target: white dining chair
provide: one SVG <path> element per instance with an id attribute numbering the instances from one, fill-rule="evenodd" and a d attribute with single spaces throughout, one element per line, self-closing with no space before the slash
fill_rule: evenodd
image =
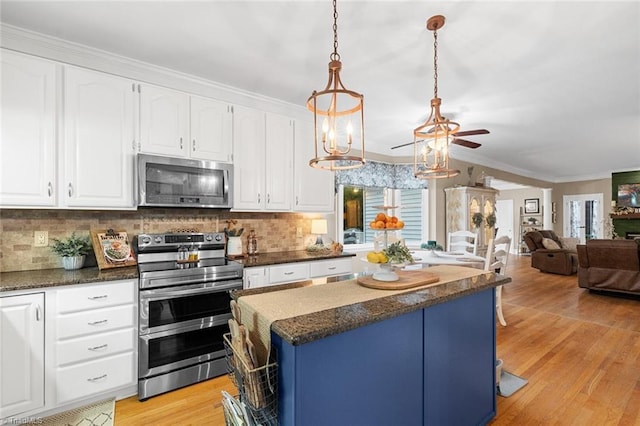
<path id="1" fill-rule="evenodd" d="M 478 238 L 478 234 L 470 231 L 456 231 L 448 233 L 447 248 L 448 252 L 457 251 L 464 251 L 477 255 Z"/>
<path id="2" fill-rule="evenodd" d="M 495 239 L 491 239 L 489 242 L 485 259 L 484 270 L 499 273 L 503 275 L 505 274 L 508 262 L 511 239 L 507 236 L 502 236 Z M 507 324 L 504 318 L 502 307 L 502 285 L 496 287 L 496 311 L 498 319 L 501 325 L 506 326 Z"/>

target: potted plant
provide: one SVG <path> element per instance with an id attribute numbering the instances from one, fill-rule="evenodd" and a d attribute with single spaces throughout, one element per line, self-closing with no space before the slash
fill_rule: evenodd
<path id="1" fill-rule="evenodd" d="M 476 228 L 480 228 L 484 220 L 484 217 L 482 213 L 478 212 L 477 212 L 473 214 L 472 218 L 472 222 Z"/>
<path id="2" fill-rule="evenodd" d="M 64 270 L 73 270 L 82 268 L 83 267 L 86 255 L 90 252 L 92 247 L 88 237 L 82 237 L 76 236 L 74 231 L 71 236 L 63 240 L 57 239 L 53 239 L 52 251 L 62 257 L 62 262 Z"/>

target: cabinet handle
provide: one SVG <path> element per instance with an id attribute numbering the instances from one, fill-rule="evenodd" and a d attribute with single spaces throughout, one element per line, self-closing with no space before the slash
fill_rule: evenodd
<path id="1" fill-rule="evenodd" d="M 41 321 L 42 317 L 42 312 L 40 304 L 36 304 L 35 311 L 36 321 Z"/>
<path id="2" fill-rule="evenodd" d="M 94 296 L 89 296 L 88 299 L 91 300 L 95 300 L 104 299 L 108 298 L 108 295 L 104 294 L 106 295 Z"/>
<path id="3" fill-rule="evenodd" d="M 180 137 L 180 149 L 183 149 L 183 139 L 184 138 Z"/>
<path id="4" fill-rule="evenodd" d="M 270 195 L 268 192 L 267 197 L 267 204 L 270 204 Z"/>
<path id="5" fill-rule="evenodd" d="M 50 182 L 48 182 L 47 190 L 49 198 L 50 197 L 51 197 L 53 192 L 52 183 Z"/>
<path id="6" fill-rule="evenodd" d="M 72 183 L 69 183 L 68 186 L 68 193 L 69 197 L 71 197 L 73 193 L 73 190 Z"/>
<path id="7" fill-rule="evenodd" d="M 295 272 L 291 271 L 289 272 L 285 272 L 284 275 L 291 275 Z"/>
<path id="8" fill-rule="evenodd" d="M 259 194 L 258 192 L 257 199 L 258 204 L 260 204 L 261 200 L 260 192 Z"/>
<path id="9" fill-rule="evenodd" d="M 108 344 L 104 344 L 102 345 L 93 347 L 89 347 L 88 350 L 93 351 L 98 351 L 104 349 L 106 349 L 108 346 Z"/>
<path id="10" fill-rule="evenodd" d="M 334 270 L 337 268 L 334 266 L 332 267 L 328 267 L 328 270 Z"/>
<path id="11" fill-rule="evenodd" d="M 193 141 L 192 150 L 195 151 L 196 151 L 196 140 L 194 139 Z"/>
<path id="12" fill-rule="evenodd" d="M 96 325 L 106 324 L 109 321 L 106 319 L 102 319 L 104 320 L 100 320 L 86 323 L 89 325 L 95 326 Z"/>
<path id="13" fill-rule="evenodd" d="M 107 374 L 103 374 L 103 375 L 96 377 L 92 378 L 88 378 L 87 381 L 92 382 L 96 382 L 107 378 Z"/>
<path id="14" fill-rule="evenodd" d="M 295 204 L 298 205 L 299 203 L 299 198 L 300 197 L 296 196 L 296 200 Z"/>

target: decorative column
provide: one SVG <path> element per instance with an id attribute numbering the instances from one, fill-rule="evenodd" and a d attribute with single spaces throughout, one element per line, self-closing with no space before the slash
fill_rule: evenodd
<path id="1" fill-rule="evenodd" d="M 553 229 L 552 216 L 552 188 L 542 188 L 543 195 L 542 206 L 543 206 L 542 210 L 543 216 L 543 229 L 549 229 L 549 230 Z"/>

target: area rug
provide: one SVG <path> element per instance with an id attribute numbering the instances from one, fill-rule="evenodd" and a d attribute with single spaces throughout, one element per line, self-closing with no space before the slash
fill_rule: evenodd
<path id="1" fill-rule="evenodd" d="M 97 402 L 93 404 L 67 411 L 44 418 L 33 423 L 29 423 L 30 425 L 51 426 L 113 426 L 115 414 L 115 399 L 109 399 Z"/>
<path id="2" fill-rule="evenodd" d="M 506 371 L 502 369 L 499 385 L 497 389 L 497 395 L 504 397 L 509 397 L 528 383 L 527 380 Z"/>

